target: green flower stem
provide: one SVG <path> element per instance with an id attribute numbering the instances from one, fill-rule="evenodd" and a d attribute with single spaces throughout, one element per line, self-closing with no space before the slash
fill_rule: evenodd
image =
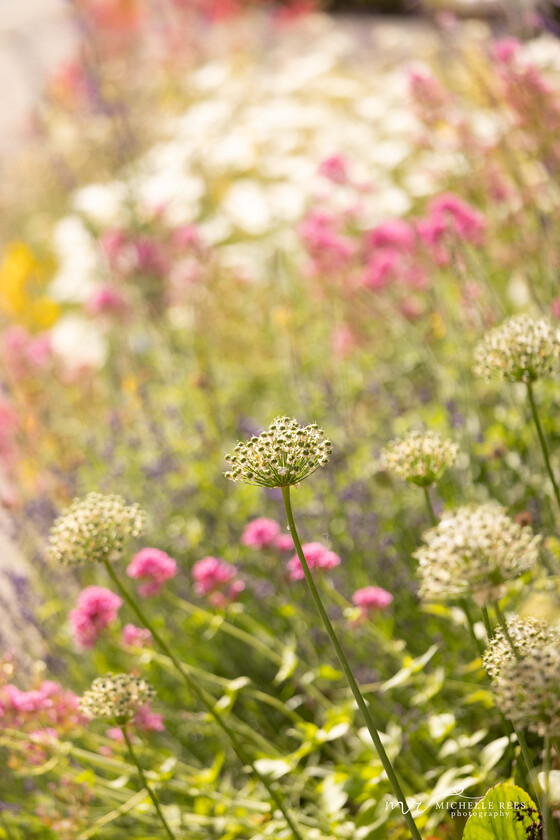
<path id="1" fill-rule="evenodd" d="M 487 606 L 483 605 L 481 608 L 482 617 L 485 628 L 487 633 L 488 641 L 491 641 L 494 637 L 494 632 L 490 620 Z"/>
<path id="2" fill-rule="evenodd" d="M 126 729 L 126 725 L 120 725 L 130 757 L 137 769 L 142 785 L 146 790 L 150 797 L 168 837 L 175 840 L 175 836 L 171 830 L 163 814 L 156 794 L 148 783 L 141 765 L 135 753 Z"/>
<path id="3" fill-rule="evenodd" d="M 512 652 L 517 660 L 521 658 L 520 654 L 515 645 L 510 635 L 506 620 L 497 600 L 494 603 L 494 607 L 499 623 Z"/>
<path id="4" fill-rule="evenodd" d="M 281 488 L 290 532 L 312 597 L 327 633 L 334 648 L 355 700 L 361 712 L 373 742 L 375 748 L 384 768 L 394 793 L 398 801 L 403 803 L 403 807 L 405 811 L 406 800 L 399 781 L 392 764 L 385 750 L 367 705 L 361 693 L 352 671 L 322 602 L 302 549 L 293 515 L 290 496 L 290 486 Z M 412 815 L 408 812 L 404 814 L 411 836 L 416 840 L 421 840 L 421 836 Z"/>
<path id="5" fill-rule="evenodd" d="M 467 598 L 462 598 L 460 601 L 460 605 L 466 617 L 469 628 L 470 634 L 478 651 L 481 658 L 484 652 L 484 647 L 481 641 L 476 634 L 474 621 Z"/>
<path id="6" fill-rule="evenodd" d="M 551 755 L 551 740 L 550 736 L 545 736 L 544 741 L 544 773 L 545 777 L 542 792 L 542 811 L 544 827 L 544 836 L 545 840 L 556 840 L 557 836 L 556 825 L 550 809 L 550 774 L 552 766 Z"/>
<path id="7" fill-rule="evenodd" d="M 540 420 L 537 408 L 535 403 L 532 384 L 527 382 L 527 391 L 533 419 L 536 428 L 540 443 L 545 463 L 546 468 L 552 484 L 555 497 L 560 508 L 560 490 L 557 483 L 551 466 L 549 448 L 547 442 Z"/>
<path id="8" fill-rule="evenodd" d="M 141 622 L 150 632 L 153 638 L 173 664 L 176 670 L 189 689 L 204 706 L 216 723 L 228 737 L 234 751 L 242 763 L 250 766 L 252 771 L 265 788 L 274 803 L 283 815 L 296 840 L 305 840 L 292 819 L 278 792 L 273 788 L 267 778 L 259 772 L 254 763 L 247 755 L 238 737 L 216 710 L 213 703 L 199 686 L 187 669 L 174 653 L 146 616 L 142 610 L 121 583 L 108 560 L 104 559 L 103 561 L 109 575 L 125 601 Z"/>
<path id="9" fill-rule="evenodd" d="M 426 505 L 432 526 L 435 527 L 438 523 L 437 517 L 436 517 L 430 496 L 428 486 L 423 486 L 422 488 L 424 495 Z"/>

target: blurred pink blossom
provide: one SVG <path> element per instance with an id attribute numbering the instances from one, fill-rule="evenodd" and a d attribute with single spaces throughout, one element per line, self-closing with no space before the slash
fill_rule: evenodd
<path id="1" fill-rule="evenodd" d="M 92 294 L 85 304 L 85 308 L 88 313 L 94 316 L 102 314 L 121 315 L 127 311 L 128 307 L 127 303 L 119 291 L 108 285 L 104 285 L 97 288 Z"/>
<path id="2" fill-rule="evenodd" d="M 110 590 L 99 586 L 90 586 L 83 589 L 78 598 L 76 608 L 70 612 L 69 619 L 73 634 L 75 639 L 81 647 L 88 648 L 94 647 L 102 631 L 116 620 L 119 608 L 122 604 L 122 599 Z"/>
<path id="3" fill-rule="evenodd" d="M 318 173 L 334 183 L 341 184 L 348 182 L 348 165 L 347 160 L 343 154 L 334 154 L 324 159 L 320 164 L 318 169 Z"/>
<path id="4" fill-rule="evenodd" d="M 352 601 L 355 606 L 359 607 L 367 613 L 373 611 L 386 609 L 393 602 L 393 596 L 386 590 L 377 586 L 368 586 L 353 592 Z"/>
<path id="5" fill-rule="evenodd" d="M 315 569 L 328 570 L 338 566 L 341 562 L 341 558 L 335 553 L 331 551 L 319 542 L 310 542 L 302 545 L 303 553 L 310 569 Z M 304 579 L 304 573 L 298 556 L 294 555 L 288 562 L 287 567 L 289 581 L 295 581 Z"/>
<path id="6" fill-rule="evenodd" d="M 151 642 L 152 638 L 151 632 L 147 629 L 138 627 L 130 623 L 129 623 L 124 626 L 122 633 L 122 639 L 124 646 L 141 647 L 145 646 Z"/>
<path id="7" fill-rule="evenodd" d="M 132 559 L 126 570 L 128 576 L 135 579 L 145 580 L 148 582 L 141 584 L 138 588 L 138 594 L 142 597 L 148 597 L 158 594 L 166 581 L 174 577 L 177 573 L 177 564 L 175 560 L 159 549 L 147 547 L 138 552 Z"/>
<path id="8" fill-rule="evenodd" d="M 277 538 L 275 542 L 275 547 L 280 551 L 284 552 L 293 551 L 294 547 L 292 536 L 288 534 L 280 534 Z"/>
<path id="9" fill-rule="evenodd" d="M 195 583 L 194 590 L 197 595 L 207 597 L 211 604 L 218 608 L 223 608 L 238 597 L 245 587 L 244 583 L 236 578 L 237 568 L 215 557 L 206 556 L 193 565 L 192 574 Z"/>
<path id="10" fill-rule="evenodd" d="M 274 545 L 280 533 L 280 526 L 276 521 L 266 518 L 258 518 L 248 523 L 244 530 L 241 539 L 241 543 L 246 546 L 260 549 L 269 547 Z"/>
<path id="11" fill-rule="evenodd" d="M 400 251 L 410 252 L 414 249 L 416 237 L 413 226 L 409 223 L 401 219 L 393 219 L 385 222 L 370 231 L 367 237 L 371 246 L 375 248 L 382 248 L 386 247 L 393 248 Z"/>

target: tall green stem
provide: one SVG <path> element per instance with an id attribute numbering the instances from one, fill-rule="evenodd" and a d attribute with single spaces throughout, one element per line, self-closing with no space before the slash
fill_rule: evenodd
<path id="1" fill-rule="evenodd" d="M 546 468 L 552 484 L 555 497 L 560 508 L 560 491 L 551 466 L 549 448 L 547 442 L 540 420 L 537 408 L 535 403 L 532 384 L 527 382 L 527 391 L 533 419 L 536 428 L 540 443 L 545 463 Z"/>
<path id="2" fill-rule="evenodd" d="M 282 492 L 289 528 L 311 595 L 329 638 L 334 648 L 355 700 L 362 715 L 373 742 L 375 748 L 384 768 L 394 793 L 401 807 L 411 835 L 416 840 L 421 840 L 421 836 L 413 818 L 407 807 L 406 800 L 399 781 L 392 764 L 383 746 L 382 742 L 367 705 L 361 693 L 348 661 L 325 609 L 307 563 L 296 528 L 291 505 L 290 486 L 282 488 Z"/>
<path id="3" fill-rule="evenodd" d="M 234 732 L 215 709 L 214 705 L 197 683 L 189 672 L 145 615 L 143 611 L 123 586 L 108 560 L 104 559 L 104 564 L 110 577 L 125 601 L 141 622 L 150 632 L 155 641 L 172 662 L 176 670 L 189 689 L 200 701 L 217 724 L 227 736 L 234 751 L 242 763 L 249 765 L 255 775 L 263 785 L 274 803 L 283 815 L 296 840 L 305 840 L 295 824 L 277 791 L 273 788 L 268 780 L 257 768 L 252 760 L 246 753 L 243 746 Z"/>
<path id="4" fill-rule="evenodd" d="M 475 625 L 467 598 L 462 598 L 460 601 L 460 605 L 466 617 L 470 633 L 479 654 L 482 657 L 484 650 L 481 640 L 477 636 L 475 630 Z"/>
<path id="5" fill-rule="evenodd" d="M 437 524 L 437 518 L 434 511 L 429 492 L 429 487 L 423 485 L 423 491 L 426 504 L 431 523 L 434 528 Z"/>
<path id="6" fill-rule="evenodd" d="M 157 796 L 148 783 L 141 765 L 135 753 L 126 729 L 126 725 L 120 725 L 130 757 L 137 769 L 143 788 L 145 788 L 150 797 L 168 837 L 175 840 L 175 836 L 169 827 L 162 812 Z"/>

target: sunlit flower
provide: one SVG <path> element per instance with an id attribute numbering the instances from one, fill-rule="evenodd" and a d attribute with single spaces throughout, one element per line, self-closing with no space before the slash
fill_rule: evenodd
<path id="1" fill-rule="evenodd" d="M 280 525 L 274 520 L 266 518 L 258 518 L 248 523 L 244 530 L 241 539 L 241 543 L 246 546 L 260 549 L 267 548 L 276 544 L 276 541 L 280 534 Z"/>
<path id="2" fill-rule="evenodd" d="M 559 367 L 560 357 L 560 339 L 558 331 L 547 318 L 534 319 L 526 315 L 512 317 L 488 333 L 475 350 L 475 358 L 474 373 L 487 379 L 496 378 L 512 382 L 523 382 L 529 384 L 541 377 L 550 374 Z"/>
<path id="3" fill-rule="evenodd" d="M 138 594 L 142 597 L 147 597 L 158 594 L 166 581 L 174 577 L 177 573 L 177 562 L 164 552 L 158 549 L 149 547 L 141 550 L 133 557 L 126 571 L 129 577 L 145 581 L 138 587 Z"/>
<path id="4" fill-rule="evenodd" d="M 131 720 L 145 704 L 151 701 L 155 696 L 155 691 L 147 680 L 124 673 L 116 674 L 109 673 L 102 677 L 94 680 L 90 689 L 86 691 L 80 700 L 79 707 L 81 712 L 88 717 L 115 720 L 118 724 L 123 724 Z"/>
<path id="5" fill-rule="evenodd" d="M 446 514 L 437 526 L 427 531 L 423 536 L 425 543 L 413 556 L 419 561 L 419 575 L 421 579 L 420 595 L 427 600 L 446 600 L 470 595 L 480 604 L 503 597 L 506 582 L 533 567 L 537 561 L 541 538 L 526 527 L 522 527 L 510 518 L 503 507 L 493 501 L 485 504 L 464 506 Z"/>
<path id="6" fill-rule="evenodd" d="M 254 436 L 246 443 L 239 443 L 235 446 L 233 455 L 226 455 L 226 460 L 231 463 L 232 469 L 224 475 L 234 481 L 244 481 L 250 484 L 272 487 L 287 487 L 295 484 L 312 475 L 318 468 L 326 465 L 330 459 L 332 444 L 315 423 L 302 428 L 296 420 L 285 417 L 279 417 L 269 427 L 258 436 Z"/>
<path id="7" fill-rule="evenodd" d="M 483 663 L 492 678 L 492 689 L 496 705 L 508 719 L 542 736 L 560 736 L 560 628 L 532 618 L 508 621 L 508 639 L 502 628 L 497 628 L 495 637 L 484 654 Z"/>
<path id="8" fill-rule="evenodd" d="M 438 480 L 448 468 L 452 467 L 457 457 L 459 446 L 450 440 L 444 439 L 438 434 L 430 431 L 423 433 L 412 431 L 404 438 L 391 441 L 382 452 L 382 461 L 385 468 L 411 483 L 421 486 L 427 486 Z"/>
<path id="9" fill-rule="evenodd" d="M 145 522 L 145 515 L 136 504 L 128 507 L 121 496 L 90 493 L 84 498 L 75 500 L 55 522 L 50 532 L 48 554 L 50 560 L 68 565 L 98 562 L 117 559 L 121 556 L 126 540 L 138 536 L 142 533 Z"/>
<path id="10" fill-rule="evenodd" d="M 76 607 L 69 613 L 69 619 L 75 639 L 82 648 L 93 648 L 101 633 L 112 623 L 116 620 L 119 608 L 122 604 L 122 599 L 110 590 L 99 586 L 88 586 L 79 595 Z"/>
<path id="11" fill-rule="evenodd" d="M 303 553 L 310 569 L 317 569 L 325 571 L 337 567 L 341 562 L 339 555 L 331 551 L 319 542 L 311 542 L 302 544 Z M 297 554 L 289 560 L 287 565 L 288 575 L 288 579 L 291 581 L 303 580 L 305 576 L 301 563 Z"/>

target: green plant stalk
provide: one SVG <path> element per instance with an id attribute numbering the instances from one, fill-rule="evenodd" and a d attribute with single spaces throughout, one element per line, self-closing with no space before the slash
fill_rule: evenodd
<path id="1" fill-rule="evenodd" d="M 382 763 L 396 798 L 400 802 L 409 831 L 414 840 L 421 840 L 421 836 L 412 815 L 406 806 L 406 800 L 399 781 L 392 764 L 386 752 L 367 705 L 361 693 L 348 661 L 324 607 L 303 552 L 297 531 L 292 510 L 289 486 L 281 488 L 289 528 L 311 595 L 329 638 L 334 648 L 355 700 L 363 717 L 377 753 Z"/>
<path id="2" fill-rule="evenodd" d="M 484 650 L 481 640 L 476 636 L 474 620 L 471 613 L 467 598 L 462 598 L 460 601 L 460 605 L 466 617 L 469 628 L 470 634 L 478 651 L 480 656 L 482 657 Z"/>
<path id="3" fill-rule="evenodd" d="M 532 384 L 527 382 L 527 391 L 532 415 L 539 439 L 545 463 L 546 468 L 552 484 L 555 497 L 560 508 L 560 490 L 557 483 L 551 466 L 549 448 L 547 442 L 540 420 L 537 408 L 535 403 Z"/>
<path id="4" fill-rule="evenodd" d="M 432 526 L 435 527 L 438 523 L 432 503 L 429 492 L 429 486 L 423 486 L 422 488 L 428 512 Z"/>
<path id="5" fill-rule="evenodd" d="M 125 601 L 141 622 L 150 632 L 155 641 L 169 658 L 177 671 L 189 689 L 200 701 L 217 724 L 227 736 L 234 751 L 242 763 L 250 766 L 252 771 L 265 788 L 275 805 L 279 809 L 296 840 L 304 840 L 303 836 L 293 821 L 280 796 L 264 775 L 259 772 L 254 763 L 246 754 L 244 749 L 237 736 L 215 709 L 212 703 L 168 645 L 121 583 L 106 557 L 103 561 L 109 575 Z"/>
<path id="6" fill-rule="evenodd" d="M 137 769 L 142 785 L 146 790 L 150 797 L 162 824 L 168 836 L 171 840 L 175 840 L 175 836 L 171 830 L 163 814 L 156 794 L 148 783 L 141 765 L 135 753 L 130 739 L 126 730 L 126 725 L 120 725 L 130 757 Z"/>
<path id="7" fill-rule="evenodd" d="M 536 780 L 536 773 L 530 752 L 523 731 L 515 725 L 514 721 L 509 721 L 517 738 L 527 770 L 530 784 L 533 790 L 533 794 L 544 818 L 545 803 L 541 801 L 538 795 L 538 784 Z M 516 659 L 520 660 L 520 655 L 511 638 L 505 618 L 497 600 L 494 603 L 494 607 L 498 621 Z"/>

